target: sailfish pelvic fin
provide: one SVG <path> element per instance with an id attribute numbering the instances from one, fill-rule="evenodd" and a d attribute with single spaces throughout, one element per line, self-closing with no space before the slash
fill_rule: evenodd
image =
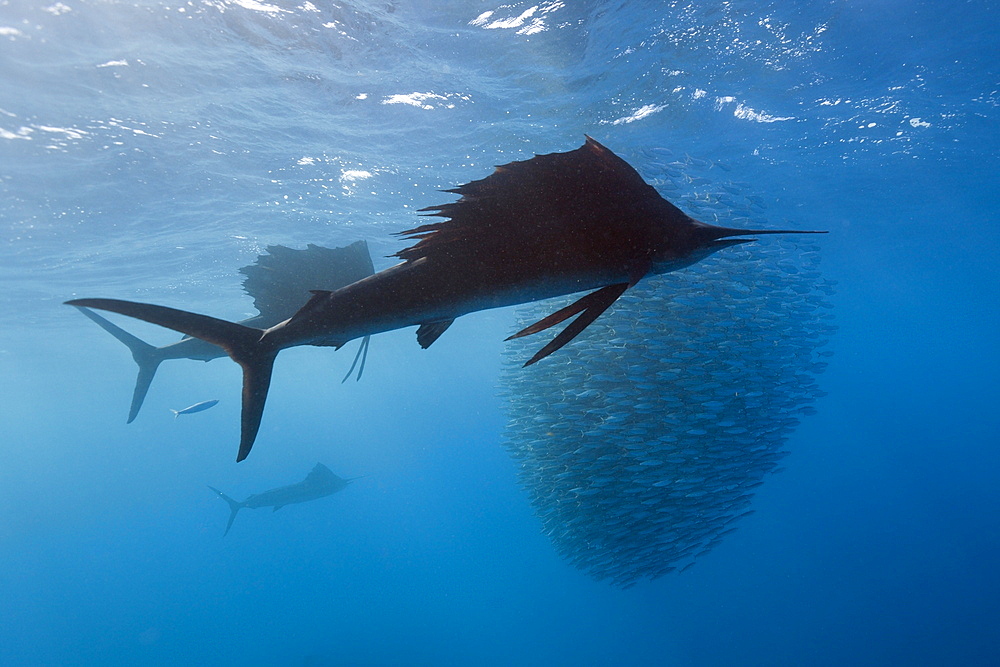
<path id="1" fill-rule="evenodd" d="M 342 384 L 348 380 L 352 375 L 360 359 L 360 366 L 355 380 L 360 381 L 364 370 L 367 356 L 370 339 L 370 336 L 364 336 L 364 337 L 349 370 L 342 380 Z"/>

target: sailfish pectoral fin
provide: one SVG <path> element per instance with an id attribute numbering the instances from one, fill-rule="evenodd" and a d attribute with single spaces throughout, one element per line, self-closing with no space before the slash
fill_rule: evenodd
<path id="1" fill-rule="evenodd" d="M 568 343 L 601 315 L 629 287 L 631 283 L 617 283 L 602 288 L 583 297 L 572 304 L 548 316 L 508 338 L 508 340 L 538 332 L 560 323 L 578 313 L 582 313 L 553 339 L 536 353 L 524 366 L 529 366 L 559 349 Z"/>
<path id="2" fill-rule="evenodd" d="M 562 322 L 576 314 L 584 310 L 588 307 L 586 301 L 599 292 L 594 292 L 555 312 L 531 325 L 508 337 L 505 341 L 511 340 L 533 334 L 544 330 Z"/>

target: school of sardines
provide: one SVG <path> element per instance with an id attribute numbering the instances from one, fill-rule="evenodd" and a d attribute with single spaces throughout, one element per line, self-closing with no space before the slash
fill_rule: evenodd
<path id="1" fill-rule="evenodd" d="M 572 344 L 528 374 L 520 367 L 527 349 L 521 341 L 508 342 L 500 385 L 510 415 L 505 434 L 506 449 L 519 463 L 519 476 L 545 532 L 561 555 L 593 577 L 624 587 L 686 568 L 721 542 L 749 513 L 753 492 L 786 456 L 785 442 L 802 415 L 815 412 L 811 404 L 823 394 L 816 381 L 832 352 L 823 349 L 834 329 L 830 299 L 834 284 L 820 276 L 818 247 L 799 238 L 782 238 L 729 249 L 725 258 L 714 257 L 681 271 L 648 278 L 627 293 Z M 718 210 L 755 213 L 760 204 L 737 200 L 739 188 L 722 188 Z M 518 324 L 531 322 L 553 306 L 530 304 L 517 309 Z M 716 198 L 703 194 L 697 202 L 684 202 L 685 208 L 711 209 Z"/>

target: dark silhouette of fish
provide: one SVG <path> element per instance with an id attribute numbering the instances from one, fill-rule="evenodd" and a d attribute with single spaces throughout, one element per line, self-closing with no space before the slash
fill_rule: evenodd
<path id="1" fill-rule="evenodd" d="M 263 507 L 272 507 L 275 512 L 286 505 L 306 502 L 331 495 L 343 489 L 351 482 L 358 478 L 345 479 L 338 476 L 322 463 L 317 463 L 303 481 L 251 495 L 241 502 L 235 500 L 213 487 L 208 487 L 229 504 L 231 512 L 224 535 L 227 535 L 239 510 L 245 508 L 255 509 Z"/>
<path id="2" fill-rule="evenodd" d="M 203 411 L 211 408 L 220 402 L 218 399 L 211 399 L 194 404 L 180 410 L 171 410 L 174 414 L 175 419 L 182 414 L 191 414 Z"/>
<path id="3" fill-rule="evenodd" d="M 240 323 L 249 326 L 266 328 L 287 319 L 310 299 L 310 290 L 319 287 L 333 290 L 374 274 L 374 269 L 366 242 L 358 241 L 348 246 L 330 249 L 310 244 L 303 251 L 282 246 L 271 246 L 252 264 L 240 269 L 245 278 L 243 284 L 245 290 L 253 299 L 259 314 Z M 159 347 L 148 344 L 88 308 L 78 307 L 81 312 L 129 348 L 139 368 L 127 422 L 131 423 L 138 415 L 157 369 L 164 360 L 187 359 L 209 361 L 227 355 L 221 347 L 208 342 L 187 336 L 174 343 Z M 359 380 L 363 372 L 369 338 L 365 337 L 345 380 L 352 374 L 360 359 Z"/>
<path id="4" fill-rule="evenodd" d="M 745 230 L 715 226 L 694 220 L 660 196 L 631 166 L 589 136 L 583 146 L 570 152 L 548 154 L 501 166 L 489 176 L 448 191 L 462 196 L 457 202 L 423 209 L 428 215 L 446 218 L 399 234 L 418 243 L 396 254 L 404 262 L 334 291 L 315 291 L 310 301 L 286 321 L 264 330 L 172 308 L 111 299 L 76 299 L 68 304 L 108 310 L 154 323 L 206 340 L 222 347 L 243 369 L 241 439 L 237 462 L 248 456 L 260 425 L 275 358 L 280 350 L 298 345 L 341 346 L 355 338 L 417 324 L 417 342 L 426 349 L 462 314 L 590 290 L 596 290 L 513 335 L 512 339 L 535 333 L 578 316 L 524 365 L 532 364 L 564 346 L 606 310 L 622 293 L 645 276 L 684 268 L 726 247 L 755 240 L 729 238 L 749 234 L 808 233 L 789 230 Z"/>

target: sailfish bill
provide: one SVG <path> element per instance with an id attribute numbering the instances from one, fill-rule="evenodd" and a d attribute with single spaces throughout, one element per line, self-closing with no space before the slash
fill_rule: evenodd
<path id="1" fill-rule="evenodd" d="M 527 363 L 533 364 L 568 343 L 606 310 L 619 296 L 645 276 L 684 268 L 730 245 L 753 241 L 731 237 L 751 234 L 812 233 L 793 230 L 743 230 L 714 226 L 695 220 L 661 197 L 630 165 L 589 136 L 583 146 L 570 152 L 547 154 L 497 167 L 492 174 L 449 191 L 461 196 L 455 202 L 423 210 L 426 216 L 444 218 L 399 234 L 417 243 L 395 254 L 403 262 L 335 290 L 319 291 L 289 319 L 263 330 L 171 308 L 110 299 L 75 299 L 67 304 L 111 311 L 170 328 L 218 345 L 243 368 L 243 407 L 239 461 L 249 453 L 259 428 L 275 356 L 283 349 L 299 345 L 340 346 L 356 338 L 416 325 L 420 344 L 425 348 L 437 340 L 457 317 L 476 311 L 524 303 L 579 292 L 591 292 L 572 305 L 549 316 L 514 336 L 529 335 L 578 316 Z"/>

